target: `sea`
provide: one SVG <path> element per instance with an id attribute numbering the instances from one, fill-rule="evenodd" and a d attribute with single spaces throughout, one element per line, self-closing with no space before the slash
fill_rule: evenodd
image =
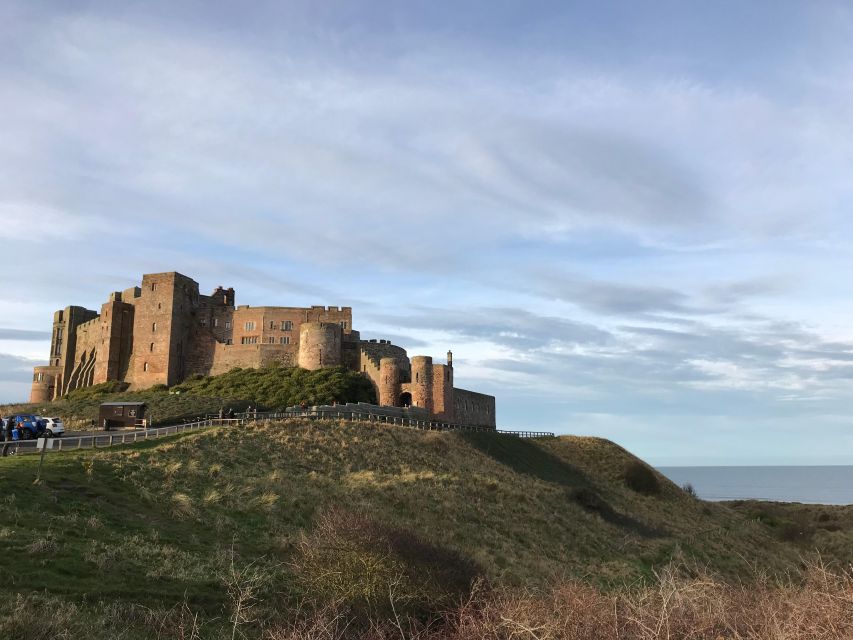
<path id="1" fill-rule="evenodd" d="M 817 504 L 853 504 L 853 466 L 693 466 L 689 467 L 659 467 L 659 471 L 680 486 L 690 483 L 700 498 L 711 501 L 750 499 Z"/>

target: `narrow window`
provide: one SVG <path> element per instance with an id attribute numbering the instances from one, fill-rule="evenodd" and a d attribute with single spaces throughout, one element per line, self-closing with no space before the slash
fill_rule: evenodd
<path id="1" fill-rule="evenodd" d="M 152 282 L 150 288 L 152 292 L 155 291 L 156 291 L 156 283 Z"/>
<path id="2" fill-rule="evenodd" d="M 150 352 L 152 352 L 154 351 L 155 343 L 151 342 L 153 343 L 150 343 Z"/>
<path id="3" fill-rule="evenodd" d="M 143 369 L 146 373 L 149 369 L 149 367 L 148 362 L 144 362 Z"/>
<path id="4" fill-rule="evenodd" d="M 347 328 L 347 323 L 346 321 L 342 321 L 341 320 L 340 325 L 343 330 L 346 330 Z"/>
<path id="5" fill-rule="evenodd" d="M 213 321 L 213 325 L 214 327 L 218 327 L 219 325 L 219 320 L 218 318 L 214 318 Z"/>
<path id="6" fill-rule="evenodd" d="M 155 322 L 153 323 L 152 324 L 152 332 L 156 332 L 157 327 L 157 323 Z"/>
<path id="7" fill-rule="evenodd" d="M 225 324 L 225 328 L 227 329 L 231 329 L 231 321 L 226 321 Z"/>

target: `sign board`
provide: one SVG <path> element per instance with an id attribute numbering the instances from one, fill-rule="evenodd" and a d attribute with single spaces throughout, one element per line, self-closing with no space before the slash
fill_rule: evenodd
<path id="1" fill-rule="evenodd" d="M 52 449 L 54 443 L 53 439 L 45 438 L 38 438 L 36 445 L 37 450 Z"/>

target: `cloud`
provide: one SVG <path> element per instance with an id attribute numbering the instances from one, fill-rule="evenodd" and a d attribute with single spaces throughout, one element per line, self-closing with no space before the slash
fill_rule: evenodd
<path id="1" fill-rule="evenodd" d="M 849 388 L 851 285 L 837 275 L 849 267 L 852 134 L 849 115 L 853 24 L 848 8 L 774 7 L 774 25 L 756 36 L 770 5 L 696 11 L 479 3 L 449 11 L 440 3 L 323 8 L 308 2 L 262 3 L 249 13 L 229 3 L 88 3 L 84 12 L 74 6 L 16 2 L 3 3 L 0 141 L 0 235 L 7 243 L 2 306 L 15 312 L 15 328 L 0 331 L 8 351 L 24 350 L 26 340 L 46 340 L 52 310 L 73 303 L 96 309 L 110 291 L 130 286 L 145 272 L 180 270 L 203 284 L 235 286 L 240 304 L 353 304 L 360 330 L 376 329 L 414 349 L 451 337 L 460 348 L 460 368 L 512 404 L 544 399 L 581 415 L 673 415 L 680 411 L 688 424 L 714 412 L 764 418 L 820 400 L 839 415 Z M 11 368 L 20 389 L 27 386 L 28 368 Z"/>
<path id="2" fill-rule="evenodd" d="M 51 333 L 44 331 L 26 330 L 6 328 L 0 327 L 0 340 L 24 341 L 37 340 L 49 340 L 51 337 Z"/>
<path id="3" fill-rule="evenodd" d="M 413 307 L 410 314 L 400 315 L 376 313 L 370 314 L 373 320 L 389 326 L 443 332 L 474 340 L 482 340 L 519 350 L 540 349 L 548 345 L 565 345 L 604 344 L 612 338 L 609 333 L 592 325 L 552 316 L 544 316 L 520 309 L 495 307 L 482 308 L 448 309 Z"/>

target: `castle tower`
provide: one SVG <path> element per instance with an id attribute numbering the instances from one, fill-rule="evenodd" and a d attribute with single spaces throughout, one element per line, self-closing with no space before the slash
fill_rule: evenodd
<path id="1" fill-rule="evenodd" d="M 300 325 L 298 364 L 303 369 L 316 370 L 321 368 L 339 366 L 342 362 L 342 327 L 339 323 L 317 322 L 305 322 Z"/>
<path id="2" fill-rule="evenodd" d="M 193 323 L 192 312 L 198 303 L 198 284 L 191 279 L 176 272 L 144 274 L 139 297 L 135 301 L 132 337 L 133 360 L 129 365 L 128 380 L 132 385 L 132 389 L 143 389 L 156 384 L 172 385 L 184 379 L 185 355 L 188 347 L 190 327 Z"/>
<path id="3" fill-rule="evenodd" d="M 400 368 L 395 358 L 391 357 L 383 357 L 380 361 L 380 367 L 378 391 L 378 401 L 380 406 L 398 406 L 401 391 Z"/>
<path id="4" fill-rule="evenodd" d="M 30 398 L 30 403 L 44 403 L 52 401 L 56 397 L 57 391 L 57 378 L 61 372 L 60 366 L 39 366 L 34 368 L 34 375 Z"/>
<path id="5" fill-rule="evenodd" d="M 411 360 L 411 382 L 410 386 L 413 406 L 423 408 L 432 413 L 433 405 L 433 365 L 431 356 L 414 356 Z"/>
<path id="6" fill-rule="evenodd" d="M 454 417 L 454 405 L 453 390 L 454 386 L 452 360 L 452 353 L 448 350 L 447 361 L 447 365 L 433 365 L 433 384 L 432 395 L 433 401 L 432 412 L 437 418 L 448 421 L 453 421 Z"/>

